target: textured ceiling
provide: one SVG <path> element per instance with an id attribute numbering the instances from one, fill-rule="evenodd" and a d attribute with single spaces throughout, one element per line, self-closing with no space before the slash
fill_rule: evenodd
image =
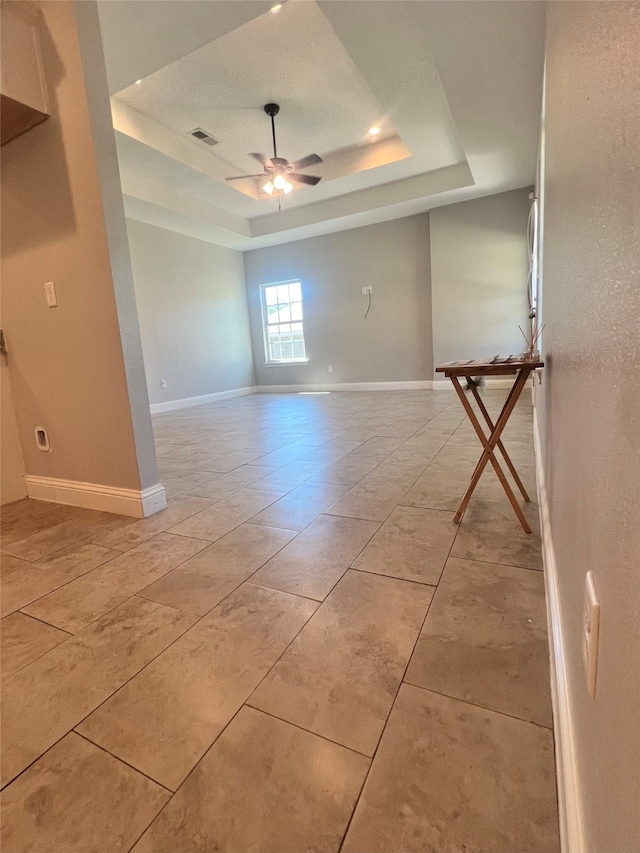
<path id="1" fill-rule="evenodd" d="M 112 95 L 144 77 L 264 13 L 273 5 L 273 0 L 99 0 L 98 4 L 101 27 L 105 48 L 109 90 Z"/>
<path id="2" fill-rule="evenodd" d="M 323 156 L 335 151 L 365 143 L 370 139 L 366 131 L 373 125 L 380 125 L 384 135 L 395 135 L 395 131 L 323 14 L 314 2 L 287 3 L 278 14 L 267 13 L 197 50 L 117 94 L 118 100 L 154 119 L 177 134 L 183 135 L 196 127 L 202 127 L 221 142 L 212 153 L 239 169 L 255 173 L 256 161 L 246 155 L 255 150 L 272 156 L 270 120 L 261 109 L 265 103 L 276 101 L 282 108 L 275 121 L 281 155 L 292 161 L 315 150 Z"/>
<path id="3" fill-rule="evenodd" d="M 126 82 L 111 98 L 127 215 L 243 249 L 388 219 L 458 200 L 528 185 L 534 177 L 542 72 L 543 4 L 538 2 L 385 0 L 316 3 L 311 0 L 289 0 L 276 15 L 263 3 L 186 0 L 99 1 L 110 87 Z M 283 213 L 278 213 L 277 200 L 260 198 L 255 180 L 226 184 L 225 176 L 258 171 L 249 151 L 271 154 L 270 124 L 261 107 L 270 100 L 282 105 L 277 121 L 279 154 L 293 160 L 315 150 L 326 162 L 309 170 L 324 177 L 318 187 L 301 189 L 282 200 Z M 221 141 L 212 150 L 191 140 L 185 133 L 201 126 Z M 150 32 L 136 62 L 135 37 Z M 383 132 L 374 139 L 366 131 L 375 123 Z M 159 34 L 155 16 L 161 17 L 164 26 Z"/>

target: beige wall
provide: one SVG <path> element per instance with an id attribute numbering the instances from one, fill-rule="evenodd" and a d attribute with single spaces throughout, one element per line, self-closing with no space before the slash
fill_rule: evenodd
<path id="1" fill-rule="evenodd" d="M 528 327 L 527 278 L 529 266 L 526 233 L 530 202 L 528 196 L 530 189 L 521 189 L 435 209 L 430 213 L 431 233 L 431 282 L 433 305 L 433 329 L 434 367 L 448 361 L 521 353 L 526 346 L 518 328 L 519 323 L 526 332 Z"/>
<path id="2" fill-rule="evenodd" d="M 640 360 L 640 61 L 640 7 L 632 2 L 549 3 L 547 33 L 544 174 L 543 320 L 547 325 L 542 346 L 546 367 L 537 409 L 542 442 L 562 619 L 587 852 L 640 850 Z M 592 699 L 586 688 L 581 655 L 583 589 L 587 570 L 594 572 L 602 608 L 596 698 Z"/>
<path id="3" fill-rule="evenodd" d="M 253 366 L 242 253 L 133 220 L 127 220 L 127 225 L 150 400 L 152 404 L 210 394 L 254 385 Z M 163 378 L 167 383 L 167 389 L 160 388 Z"/>
<path id="4" fill-rule="evenodd" d="M 27 474 L 135 489 L 158 482 L 135 310 L 113 134 L 109 126 L 109 106 L 95 3 L 86 1 L 77 5 L 69 2 L 41 3 L 43 56 L 51 104 L 51 119 L 2 148 L 2 314 L 11 354 L 10 370 L 14 403 L 25 456 Z M 37 451 L 33 428 L 42 425 L 49 431 L 52 453 Z M 46 307 L 44 282 L 55 281 L 59 307 Z"/>
<path id="5" fill-rule="evenodd" d="M 4 504 L 16 501 L 26 497 L 26 490 L 24 478 L 24 463 L 11 392 L 7 356 L 3 355 L 0 358 L 1 385 L 0 414 L 1 419 L 0 428 L 0 458 L 1 462 L 0 481 L 0 503 Z"/>
<path id="6" fill-rule="evenodd" d="M 146 384 L 146 379 L 122 197 L 118 164 L 97 3 L 77 0 L 74 4 L 80 42 L 84 76 L 104 218 L 105 228 L 128 395 L 128 403 L 132 426 L 142 488 L 157 484 L 159 478 Z"/>
<path id="7" fill-rule="evenodd" d="M 429 224 L 428 213 L 406 218 L 247 252 L 244 256 L 257 385 L 306 384 L 430 380 L 432 375 L 431 309 L 429 267 Z M 261 284 L 288 280 L 298 278 L 302 282 L 305 341 L 309 360 L 307 364 L 284 366 L 265 366 L 259 288 Z M 363 285 L 373 286 L 372 307 L 367 320 L 363 320 L 368 299 L 360 292 Z"/>

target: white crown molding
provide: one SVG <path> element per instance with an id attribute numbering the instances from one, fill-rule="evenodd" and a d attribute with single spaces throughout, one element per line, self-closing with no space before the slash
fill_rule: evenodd
<path id="1" fill-rule="evenodd" d="M 237 397 L 253 394 L 256 390 L 255 386 L 248 386 L 242 388 L 227 390 L 204 395 L 150 404 L 150 410 L 152 415 L 190 407 Z"/>
<path id="2" fill-rule="evenodd" d="M 215 180 L 223 182 L 229 171 L 230 164 L 219 158 L 212 152 L 199 147 L 185 135 L 180 135 L 168 129 L 150 117 L 141 113 L 114 96 L 110 102 L 114 130 L 126 136 L 152 148 L 162 154 Z M 244 193 L 257 200 L 259 197 L 254 184 L 248 183 L 255 191 Z"/>
<path id="3" fill-rule="evenodd" d="M 378 391 L 401 390 L 432 390 L 433 382 L 429 380 L 414 381 L 368 382 L 318 384 L 265 385 L 256 387 L 256 393 L 291 393 L 333 391 Z"/>
<path id="4" fill-rule="evenodd" d="M 164 486 L 159 483 L 143 490 L 125 489 L 83 482 L 27 475 L 25 479 L 28 497 L 39 500 L 113 513 L 138 518 L 145 518 L 167 507 L 167 501 Z"/>
<path id="5" fill-rule="evenodd" d="M 232 239 L 247 241 L 250 236 L 250 221 L 207 202 L 189 195 L 156 179 L 142 176 L 122 167 L 121 174 L 121 185 L 123 195 L 162 209 L 185 219 L 206 224 L 207 227 L 229 235 Z"/>
<path id="6" fill-rule="evenodd" d="M 537 416 L 535 409 L 533 426 L 537 489 L 540 516 L 550 653 L 551 687 L 553 712 L 561 849 L 564 853 L 582 853 L 585 849 L 583 815 L 576 750 L 573 730 L 572 707 L 567 670 L 564 639 L 557 573 L 551 527 L 549 507 Z"/>
<path id="7" fill-rule="evenodd" d="M 251 238 L 280 235 L 283 231 L 290 232 L 287 239 L 298 239 L 305 234 L 305 227 L 317 226 L 327 221 L 341 220 L 356 215 L 370 215 L 380 209 L 419 199 L 428 199 L 435 195 L 449 191 L 473 187 L 473 176 L 466 161 L 387 183 L 354 191 L 301 206 L 296 206 L 278 213 L 259 216 L 250 220 Z M 433 205 L 426 203 L 423 209 L 428 209 Z"/>
<path id="8" fill-rule="evenodd" d="M 169 210 L 160 203 L 154 203 L 128 195 L 124 192 L 123 197 L 125 213 L 127 218 L 193 238 L 238 251 L 243 251 L 246 247 L 246 238 L 216 224 L 215 219 L 210 216 L 205 216 L 195 219 L 173 210 Z"/>
<path id="9" fill-rule="evenodd" d="M 212 179 L 224 183 L 230 169 L 234 168 L 232 164 L 216 156 L 216 152 L 198 147 L 187 137 L 174 132 L 120 100 L 117 95 L 111 98 L 111 110 L 114 130 L 151 148 L 168 157 L 201 173 Z M 374 168 L 394 163 L 413 156 L 397 134 L 377 141 L 370 141 L 365 145 L 339 150 L 323 157 L 322 176 L 325 181 L 352 175 Z M 235 185 L 234 189 L 255 200 L 269 197 L 259 191 L 257 182 L 248 177 L 246 181 Z M 460 151 L 460 160 L 464 154 Z"/>

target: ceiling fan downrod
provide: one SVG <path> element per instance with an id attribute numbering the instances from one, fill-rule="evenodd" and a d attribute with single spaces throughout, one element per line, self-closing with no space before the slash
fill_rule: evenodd
<path id="1" fill-rule="evenodd" d="M 300 185 L 314 186 L 320 181 L 321 177 L 299 173 L 300 170 L 323 161 L 316 153 L 308 155 L 292 163 L 285 159 L 278 156 L 275 123 L 275 116 L 280 112 L 280 106 L 275 103 L 268 103 L 262 108 L 271 120 L 272 138 L 274 154 L 272 158 L 267 158 L 262 153 L 253 152 L 248 155 L 259 162 L 262 166 L 264 171 L 260 174 L 231 176 L 225 179 L 229 181 L 244 180 L 248 178 L 269 178 L 262 188 L 270 197 L 275 189 L 286 194 L 295 188 L 290 181 Z"/>
<path id="2" fill-rule="evenodd" d="M 277 157 L 276 130 L 275 132 L 275 117 L 278 113 L 280 108 L 278 104 L 273 103 L 269 103 L 264 106 L 264 110 L 267 115 L 271 117 L 272 135 L 274 155 L 274 159 L 278 158 Z"/>

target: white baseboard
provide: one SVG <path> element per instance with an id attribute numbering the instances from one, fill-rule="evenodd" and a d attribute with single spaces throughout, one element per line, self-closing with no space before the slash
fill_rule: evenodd
<path id="1" fill-rule="evenodd" d="M 140 491 L 142 506 L 142 515 L 137 517 L 141 517 L 145 518 L 157 513 L 167 508 L 167 498 L 164 486 L 160 483 Z"/>
<path id="2" fill-rule="evenodd" d="M 28 475 L 25 479 L 28 497 L 35 499 L 140 518 L 147 517 L 167 507 L 167 501 L 164 486 L 158 484 L 143 490 L 125 489 L 89 483 Z"/>
<path id="3" fill-rule="evenodd" d="M 572 707 L 566 665 L 565 650 L 555 557 L 550 520 L 549 507 L 541 449 L 539 430 L 536 411 L 533 425 L 537 488 L 540 515 L 550 652 L 551 686 L 553 710 L 561 849 L 565 853 L 584 853 L 585 848 L 581 796 L 573 730 Z"/>
<path id="4" fill-rule="evenodd" d="M 514 382 L 514 377 L 504 379 L 485 379 L 484 386 L 487 390 L 510 389 Z M 450 379 L 436 380 L 433 383 L 433 390 L 453 390 L 453 386 Z"/>
<path id="5" fill-rule="evenodd" d="M 150 410 L 152 415 L 256 393 L 293 393 L 323 391 L 380 391 L 403 390 L 452 390 L 450 379 L 445 380 L 428 380 L 373 382 L 272 385 L 252 386 L 188 398 L 150 404 Z M 514 380 L 508 379 L 489 379 L 485 384 L 488 390 L 496 389 L 511 388 Z"/>
<path id="6" fill-rule="evenodd" d="M 306 384 L 294 385 L 271 385 L 257 386 L 255 390 L 259 393 L 293 393 L 323 391 L 377 391 L 400 390 L 431 390 L 434 384 L 431 380 L 415 381 L 365 382 L 349 383 Z"/>
<path id="7" fill-rule="evenodd" d="M 194 397 L 178 399 L 159 403 L 150 404 L 151 415 L 200 405 L 255 393 L 256 389 L 253 385 L 243 388 L 233 389 Z"/>

